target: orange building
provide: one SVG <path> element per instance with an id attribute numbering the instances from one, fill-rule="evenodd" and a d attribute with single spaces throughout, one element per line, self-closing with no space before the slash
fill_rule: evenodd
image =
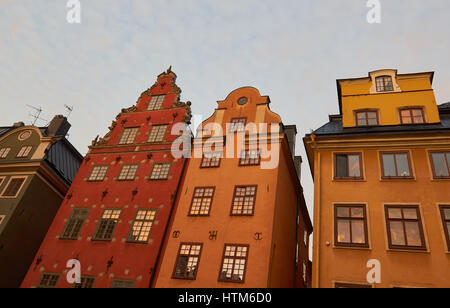
<path id="1" fill-rule="evenodd" d="M 330 122 L 303 138 L 315 184 L 313 263 L 313 287 L 319 288 L 340 287 L 382 287 L 386 288 L 411 287 L 450 287 L 450 104 L 437 105 L 432 86 L 434 73 L 398 74 L 396 70 L 379 70 L 364 78 L 337 80 L 340 114 L 330 116 Z"/>
<path id="2" fill-rule="evenodd" d="M 218 102 L 218 107 L 213 115 L 201 125 L 193 144 L 192 155 L 185 172 L 176 202 L 176 212 L 171 223 L 169 237 L 165 245 L 161 263 L 157 270 L 155 287 L 162 288 L 244 287 L 249 288 L 304 286 L 302 279 L 309 277 L 301 272 L 308 264 L 308 239 L 312 230 L 299 179 L 301 158 L 295 156 L 295 126 L 284 126 L 279 116 L 269 109 L 270 97 L 260 95 L 256 88 L 246 87 L 235 90 L 223 101 Z M 269 124 L 267 130 L 262 124 Z"/>

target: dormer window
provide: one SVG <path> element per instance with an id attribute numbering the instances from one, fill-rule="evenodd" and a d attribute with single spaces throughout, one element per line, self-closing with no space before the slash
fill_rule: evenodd
<path id="1" fill-rule="evenodd" d="M 359 126 L 375 126 L 379 125 L 378 114 L 377 110 L 361 110 L 355 112 L 356 116 L 356 125 Z"/>
<path id="2" fill-rule="evenodd" d="M 376 78 L 376 86 L 377 92 L 389 92 L 394 91 L 393 85 L 392 78 L 391 76 L 381 76 Z"/>
<path id="3" fill-rule="evenodd" d="M 161 95 L 157 96 L 152 96 L 152 97 L 149 103 L 147 110 L 151 111 L 160 110 L 164 101 L 165 97 L 165 95 Z"/>
<path id="4" fill-rule="evenodd" d="M 404 109 L 400 109 L 400 113 L 401 123 L 404 124 L 422 124 L 426 122 L 425 120 L 424 113 L 422 108 L 402 108 Z"/>

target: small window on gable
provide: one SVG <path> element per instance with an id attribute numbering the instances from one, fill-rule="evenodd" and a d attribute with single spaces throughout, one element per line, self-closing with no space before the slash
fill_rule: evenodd
<path id="1" fill-rule="evenodd" d="M 164 101 L 165 97 L 165 95 L 161 95 L 157 96 L 152 96 L 152 97 L 149 103 L 147 110 L 151 111 L 160 110 Z"/>
<path id="2" fill-rule="evenodd" d="M 7 217 L 4 215 L 0 215 L 0 226 L 5 219 Z"/>
<path id="3" fill-rule="evenodd" d="M 391 76 L 380 76 L 375 79 L 376 81 L 376 86 L 377 92 L 389 92 L 394 91 L 393 85 L 392 78 Z"/>
<path id="4" fill-rule="evenodd" d="M 12 148 L 3 148 L 1 149 L 0 150 L 0 159 L 5 159 L 8 155 L 11 149 Z"/>
<path id="5" fill-rule="evenodd" d="M 140 128 L 125 128 L 119 142 L 119 144 L 133 144 L 138 133 L 139 129 Z"/>
<path id="6" fill-rule="evenodd" d="M 32 149 L 32 146 L 24 146 L 24 148 L 23 146 L 17 155 L 18 158 L 24 158 L 28 157 L 28 156 Z"/>

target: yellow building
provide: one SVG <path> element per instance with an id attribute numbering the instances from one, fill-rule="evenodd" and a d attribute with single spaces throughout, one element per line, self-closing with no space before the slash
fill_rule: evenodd
<path id="1" fill-rule="evenodd" d="M 176 208 L 161 263 L 157 270 L 156 288 L 227 288 L 304 287 L 309 285 L 308 272 L 309 261 L 308 254 L 309 238 L 312 228 L 299 179 L 301 157 L 294 157 L 296 126 L 284 126 L 279 116 L 269 109 L 270 99 L 266 96 L 261 96 L 257 88 L 245 87 L 233 91 L 224 101 L 220 101 L 214 114 L 202 124 L 194 141 L 193 154 L 186 169 L 176 202 Z M 263 129 L 265 123 L 268 127 Z"/>
<path id="2" fill-rule="evenodd" d="M 437 105 L 432 86 L 434 73 L 398 74 L 396 70 L 382 70 L 369 73 L 365 78 L 337 80 L 340 114 L 330 116 L 329 123 L 303 138 L 315 185 L 313 260 L 313 287 L 319 288 L 340 287 L 450 287 L 450 104 Z"/>

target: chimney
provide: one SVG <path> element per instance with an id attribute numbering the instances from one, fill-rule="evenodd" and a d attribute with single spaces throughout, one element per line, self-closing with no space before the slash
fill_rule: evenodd
<path id="1" fill-rule="evenodd" d="M 288 144 L 293 158 L 295 157 L 295 147 L 297 131 L 296 125 L 286 125 L 288 126 L 284 126 L 284 131 L 287 137 Z"/>
<path id="2" fill-rule="evenodd" d="M 24 122 L 17 122 L 13 124 L 13 127 L 21 127 L 25 126 Z"/>
<path id="3" fill-rule="evenodd" d="M 58 136 L 66 136 L 66 135 L 69 130 L 71 126 L 71 125 L 67 120 L 67 118 L 62 115 L 56 115 L 51 121 L 47 128 L 47 135 L 51 137 Z"/>

